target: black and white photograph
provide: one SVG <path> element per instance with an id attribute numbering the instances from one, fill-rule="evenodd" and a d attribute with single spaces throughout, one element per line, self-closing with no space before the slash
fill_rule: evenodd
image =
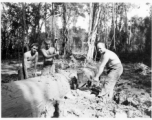
<path id="1" fill-rule="evenodd" d="M 98 1 L 100 2 L 90 1 L 84 2 L 79 1 L 71 2 L 66 1 L 62 2 L 42 1 L 35 2 L 29 1 L 15 2 L 1 2 L 0 8 L 1 18 L 1 118 L 124 118 L 152 118 L 152 101 L 151 76 L 152 72 L 151 63 L 151 49 L 152 34 L 151 30 L 152 18 L 152 2 L 142 1 L 135 1 L 122 2 Z"/>

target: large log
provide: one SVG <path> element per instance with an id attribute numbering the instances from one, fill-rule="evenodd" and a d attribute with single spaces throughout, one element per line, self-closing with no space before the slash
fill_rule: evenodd
<path id="1" fill-rule="evenodd" d="M 88 81 L 92 81 L 92 79 L 95 75 L 97 72 L 98 68 L 97 66 L 99 65 L 87 65 L 84 67 L 71 69 L 71 68 L 64 70 L 59 70 L 58 72 L 61 74 L 65 75 L 69 81 L 71 88 L 72 89 L 81 88 L 83 85 L 88 83 Z M 76 85 L 76 88 L 73 86 Z"/>
<path id="2" fill-rule="evenodd" d="M 84 68 L 72 69 L 62 70 L 58 70 L 58 73 L 51 75 L 37 77 L 23 80 L 19 81 L 16 81 L 9 83 L 2 84 L 2 117 L 53 117 L 56 110 L 57 102 L 59 102 L 61 98 L 62 98 L 68 94 L 66 93 L 70 93 L 70 87 L 74 85 L 75 83 L 79 86 L 77 88 L 81 87 L 82 85 L 88 81 L 92 77 L 95 75 L 97 69 L 97 65 L 88 65 Z M 70 79 L 74 77 L 74 75 L 76 79 Z M 81 71 L 80 74 L 77 72 Z"/>
<path id="3" fill-rule="evenodd" d="M 64 75 L 58 73 L 53 76 L 54 75 L 52 75 L 37 77 L 29 79 L 18 81 L 16 81 L 9 83 L 2 84 L 2 117 L 53 117 L 55 112 L 55 107 L 58 101 L 62 98 L 70 91 L 70 87 L 69 83 L 67 79 Z"/>

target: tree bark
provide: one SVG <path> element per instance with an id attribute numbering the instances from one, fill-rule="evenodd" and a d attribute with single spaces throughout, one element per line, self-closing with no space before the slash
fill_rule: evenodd
<path id="1" fill-rule="evenodd" d="M 67 34 L 68 30 L 67 32 L 67 26 L 66 28 L 67 25 L 66 12 L 67 7 L 66 9 L 66 3 L 63 3 L 63 7 L 62 5 L 63 9 L 63 17 L 62 15 L 63 19 L 63 48 L 64 52 L 63 52 L 65 57 L 66 53 L 66 48 L 67 40 L 68 40 L 67 36 L 68 32 Z"/>
<path id="2" fill-rule="evenodd" d="M 53 42 L 54 40 L 54 3 L 52 3 L 52 33 L 51 31 L 52 35 L 51 36 Z"/>
<path id="3" fill-rule="evenodd" d="M 116 50 L 115 41 L 115 3 L 113 3 L 113 32 L 114 30 L 113 37 L 113 46 L 114 50 Z"/>
<path id="4" fill-rule="evenodd" d="M 93 60 L 93 56 L 95 44 L 94 44 L 96 40 L 97 30 L 97 28 L 99 21 L 101 11 L 101 7 L 99 3 L 99 7 L 98 10 L 96 9 L 94 5 L 96 3 L 91 3 L 90 6 L 91 11 L 90 16 L 91 17 L 90 20 L 91 23 L 88 23 L 92 26 L 89 27 L 89 36 L 88 43 L 89 49 L 87 55 L 87 60 L 89 61 Z M 98 11 L 96 12 L 93 11 Z"/>
<path id="5" fill-rule="evenodd" d="M 22 59 L 22 63 L 24 66 L 24 48 L 25 44 L 24 46 L 25 36 L 25 3 L 22 3 L 23 15 L 23 33 L 22 31 L 23 35 L 22 46 L 22 57 L 23 55 Z"/>
<path id="6" fill-rule="evenodd" d="M 132 34 L 131 29 L 132 25 L 130 21 L 129 25 L 130 29 L 129 28 L 129 33 L 128 44 L 131 45 L 131 38 Z"/>
<path id="7" fill-rule="evenodd" d="M 127 5 L 124 5 L 125 9 L 125 31 L 127 34 L 128 37 L 128 27 L 127 14 Z M 127 36 L 127 41 L 126 41 L 128 45 L 128 40 L 129 40 Z"/>
<path id="8" fill-rule="evenodd" d="M 46 2 L 45 4 L 45 40 L 47 38 L 47 34 L 46 23 L 46 17 L 47 13 Z"/>
<path id="9" fill-rule="evenodd" d="M 56 108 L 53 106 L 57 103 L 55 102 L 59 102 L 61 98 L 63 98 L 70 90 L 70 86 L 68 82 L 68 79 L 63 75 L 58 73 L 53 76 L 50 75 L 46 76 L 37 77 L 19 81 L 16 81 L 9 83 L 2 84 L 2 117 L 52 117 L 54 116 L 54 112 Z"/>
<path id="10" fill-rule="evenodd" d="M 124 9 L 122 6 L 122 10 L 120 14 L 119 25 L 119 32 L 121 32 L 123 27 L 122 22 Z M 123 4 L 122 5 L 123 7 Z"/>

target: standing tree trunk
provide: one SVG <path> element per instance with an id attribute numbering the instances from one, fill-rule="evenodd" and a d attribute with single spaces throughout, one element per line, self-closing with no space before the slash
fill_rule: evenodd
<path id="1" fill-rule="evenodd" d="M 19 44 L 19 40 L 20 34 L 19 33 L 19 29 L 17 29 L 18 33 L 17 31 L 17 47 L 18 59 L 18 63 L 22 62 L 20 61 L 20 57 Z"/>
<path id="2" fill-rule="evenodd" d="M 118 26 L 117 22 L 118 14 L 118 3 L 116 3 L 115 8 L 115 12 L 116 16 L 115 14 L 116 19 L 115 22 L 116 20 L 115 24 L 116 28 L 115 26 L 116 29 L 115 34 L 116 32 L 116 36 L 117 36 L 117 32 Z M 116 37 L 116 38 L 117 38 L 117 37 Z"/>
<path id="3" fill-rule="evenodd" d="M 25 42 L 25 3 L 22 3 L 22 11 L 23 15 L 22 18 L 23 24 L 22 28 L 23 26 L 22 35 L 23 36 L 22 43 L 22 67 L 20 70 L 19 68 L 18 75 L 18 79 L 21 80 L 19 79 L 24 79 L 25 76 L 24 75 L 22 68 L 23 68 L 24 64 L 24 49 L 26 48 L 25 44 L 24 40 Z"/>
<path id="4" fill-rule="evenodd" d="M 87 60 L 89 61 L 93 60 L 93 57 L 95 44 L 97 32 L 97 28 L 99 21 L 101 11 L 101 7 L 99 3 L 99 7 L 97 9 L 97 4 L 95 3 L 90 3 L 90 7 L 91 11 L 90 16 L 90 21 L 89 25 L 90 23 L 89 32 L 89 36 L 88 43 L 89 49 L 87 55 Z"/>
<path id="5" fill-rule="evenodd" d="M 63 11 L 63 17 L 62 15 L 63 19 L 63 45 L 62 43 L 63 47 L 62 45 L 63 49 L 64 57 L 66 54 L 66 46 L 68 38 L 67 37 L 67 32 L 68 32 L 66 27 L 67 23 L 66 16 L 66 3 L 63 3 L 62 7 Z"/>
<path id="6" fill-rule="evenodd" d="M 128 27 L 129 25 L 129 36 L 128 41 L 128 45 L 131 45 L 131 38 L 132 34 L 131 29 L 132 25 L 130 21 Z"/>
<path id="7" fill-rule="evenodd" d="M 45 4 L 45 40 L 47 38 L 47 34 L 46 23 L 46 16 L 47 12 L 46 3 Z"/>
<path id="8" fill-rule="evenodd" d="M 106 46 L 109 50 L 109 45 L 108 41 L 109 35 L 109 27 L 107 23 L 108 22 L 109 12 L 108 8 L 109 4 L 107 2 L 105 10 L 106 12 L 105 25 L 106 23 Z"/>
<path id="9" fill-rule="evenodd" d="M 52 30 L 51 34 L 52 32 L 51 37 L 54 44 L 54 3 L 52 3 Z"/>
<path id="10" fill-rule="evenodd" d="M 123 27 L 122 21 L 123 19 L 124 7 L 122 7 L 122 10 L 120 14 L 119 25 L 119 26 L 118 29 L 119 27 L 119 32 L 121 32 Z M 123 5 L 123 4 L 122 3 L 122 5 Z"/>
<path id="11" fill-rule="evenodd" d="M 25 20 L 25 3 L 22 3 L 23 13 L 23 37 L 22 46 L 22 50 L 23 60 L 24 58 L 24 48 L 25 44 L 24 46 L 25 36 L 25 25 L 26 27 L 25 23 L 26 25 Z M 23 61 L 24 63 L 24 60 Z"/>
<path id="12" fill-rule="evenodd" d="M 118 42 L 118 34 L 117 29 L 118 29 L 118 25 L 117 21 L 118 23 L 117 17 L 118 19 L 118 3 L 116 3 L 115 8 L 115 15 L 116 13 L 115 18 L 116 16 L 115 20 L 116 18 L 115 22 L 116 20 L 115 25 L 115 39 L 116 40 L 117 40 L 117 42 L 115 41 L 115 42 L 116 44 Z M 115 44 L 115 50 L 117 49 L 117 45 Z"/>
<path id="13" fill-rule="evenodd" d="M 128 27 L 127 14 L 127 5 L 124 5 L 125 13 L 125 31 L 127 34 L 127 45 L 128 43 Z"/>
<path id="14" fill-rule="evenodd" d="M 116 50 L 115 41 L 115 3 L 113 3 L 113 32 L 114 30 L 113 35 L 113 49 Z"/>
<path id="15" fill-rule="evenodd" d="M 41 23 L 40 25 L 40 13 L 41 7 L 41 3 L 39 3 L 38 12 L 39 17 L 38 24 L 38 34 L 37 37 L 39 45 L 40 43 L 40 37 L 41 29 L 41 25 L 42 23 L 43 26 L 43 22 Z"/>
<path id="16" fill-rule="evenodd" d="M 106 21 L 106 16 L 107 16 L 106 12 L 107 4 L 105 4 L 104 9 L 104 31 L 105 35 L 104 38 L 104 42 L 106 45 L 107 41 L 107 37 L 106 39 L 107 34 Z"/>

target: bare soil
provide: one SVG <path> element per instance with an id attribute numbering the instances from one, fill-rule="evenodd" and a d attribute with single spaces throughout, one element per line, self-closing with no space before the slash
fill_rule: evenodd
<path id="1" fill-rule="evenodd" d="M 83 118 L 83 117 L 87 118 L 112 117 L 112 118 L 116 117 L 136 118 L 141 117 L 148 118 L 152 117 L 152 107 L 151 102 L 152 104 L 151 87 L 151 73 L 145 74 L 147 75 L 140 74 L 140 72 L 135 72 L 134 64 L 129 63 L 127 64 L 123 64 L 124 70 L 120 80 L 118 81 L 114 91 L 115 91 L 113 101 L 109 102 L 104 101 L 104 95 L 102 99 L 97 97 L 89 91 L 73 90 L 71 90 L 71 96 L 69 97 L 65 97 L 60 101 L 58 106 L 56 106 L 56 114 L 54 117 L 66 118 L 70 117 L 79 118 L 77 117 Z M 18 62 L 15 61 L 11 63 L 6 62 L 2 62 L 1 67 L 1 77 L 2 83 L 7 83 L 11 81 L 16 81 L 18 78 L 18 69 L 20 65 Z M 39 63 L 38 67 L 38 71 L 42 71 L 42 63 Z"/>

